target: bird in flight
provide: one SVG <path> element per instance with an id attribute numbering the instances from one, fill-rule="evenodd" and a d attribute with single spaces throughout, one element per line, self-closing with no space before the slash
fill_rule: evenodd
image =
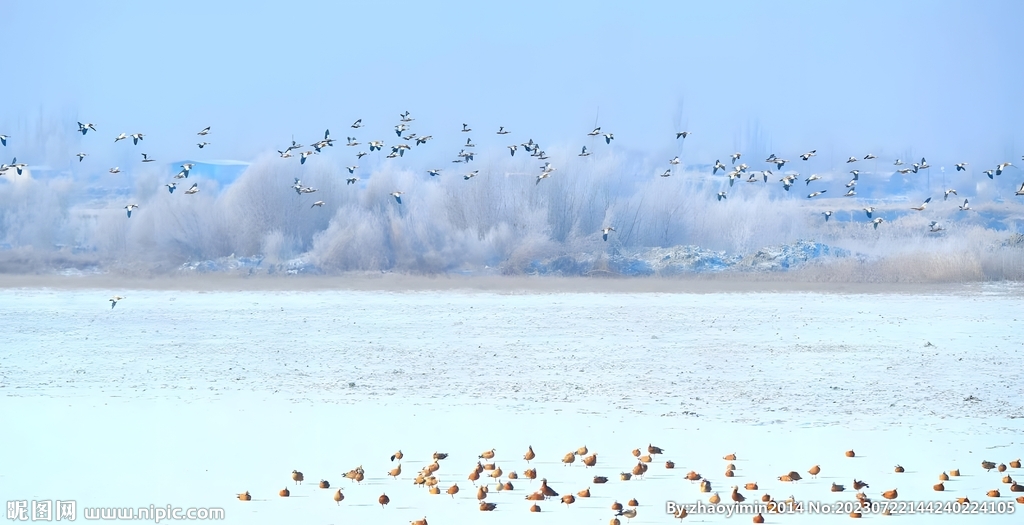
<path id="1" fill-rule="evenodd" d="M 511 132 L 505 130 L 503 126 L 500 126 L 498 132 L 497 130 L 497 134 L 501 135 L 508 134 Z"/>
<path id="2" fill-rule="evenodd" d="M 189 189 L 185 191 L 185 194 L 190 195 L 194 194 L 199 192 L 198 185 L 197 183 L 194 183 Z"/>
<path id="3" fill-rule="evenodd" d="M 202 149 L 206 146 L 212 144 L 208 142 L 203 142 L 197 143 L 197 146 L 201 149 Z"/>
<path id="4" fill-rule="evenodd" d="M 173 194 L 173 192 L 176 188 L 177 183 L 172 182 L 172 183 L 167 184 L 165 185 L 168 189 L 169 193 Z"/>
<path id="5" fill-rule="evenodd" d="M 207 126 L 199 132 L 198 131 L 197 135 L 204 136 L 210 133 L 211 127 Z"/>
<path id="6" fill-rule="evenodd" d="M 115 143 L 121 140 L 123 140 L 127 138 L 127 135 L 124 133 L 120 133 L 115 139 Z"/>
<path id="7" fill-rule="evenodd" d="M 400 191 L 396 191 L 389 194 L 394 198 L 398 204 L 402 204 L 401 197 L 401 196 L 405 193 Z"/>
<path id="8" fill-rule="evenodd" d="M 136 204 L 129 204 L 124 207 L 127 211 L 127 217 L 130 218 L 133 210 L 138 208 L 139 206 Z"/>
<path id="9" fill-rule="evenodd" d="M 144 157 L 143 158 L 142 162 L 152 162 L 155 160 L 150 158 L 149 158 L 147 154 L 146 153 L 142 153 L 140 154 Z"/>
<path id="10" fill-rule="evenodd" d="M 133 145 L 137 145 L 140 140 L 143 140 L 144 136 L 144 134 L 140 133 L 135 133 L 131 135 L 131 136 L 133 140 Z"/>
<path id="11" fill-rule="evenodd" d="M 116 306 L 117 302 L 122 300 L 126 297 L 118 296 L 113 296 L 107 301 L 111 302 L 111 309 L 112 309 Z"/>
<path id="12" fill-rule="evenodd" d="M 88 155 L 85 153 L 79 153 L 75 156 L 78 157 L 80 162 Z"/>
<path id="13" fill-rule="evenodd" d="M 92 123 L 87 123 L 83 124 L 82 122 L 78 122 L 79 130 L 84 136 L 90 130 L 97 131 Z"/>
<path id="14" fill-rule="evenodd" d="M 693 133 L 688 131 L 684 131 L 682 132 L 676 132 L 676 139 L 684 138 L 682 139 L 684 139 Z"/>
<path id="15" fill-rule="evenodd" d="M 607 241 L 609 232 L 611 232 L 616 231 L 614 227 L 609 226 L 602 228 L 602 236 L 604 241 Z"/>

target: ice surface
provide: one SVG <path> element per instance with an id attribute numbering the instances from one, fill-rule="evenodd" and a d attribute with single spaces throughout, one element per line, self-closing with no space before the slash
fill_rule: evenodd
<path id="1" fill-rule="evenodd" d="M 756 481 L 760 491 L 741 490 L 751 502 L 767 492 L 780 501 L 793 494 L 798 501 L 853 501 L 852 478 L 864 479 L 875 502 L 883 491 L 898 487 L 901 501 L 943 500 L 1012 501 L 1001 474 L 980 469 L 982 459 L 1003 463 L 1024 455 L 1024 317 L 1019 287 L 973 286 L 923 293 L 559 293 L 483 291 L 247 291 L 117 290 L 125 298 L 111 311 L 108 290 L 10 289 L 0 290 L 0 315 L 5 336 L 0 358 L 0 409 L 5 425 L 0 491 L 8 499 L 77 499 L 79 506 L 225 506 L 229 523 L 405 523 L 426 516 L 430 523 L 608 523 L 611 502 L 639 499 L 637 523 L 668 523 L 664 501 L 694 502 L 708 497 L 682 477 L 691 469 L 706 475 L 726 502 L 730 486 Z M 538 485 L 519 478 L 512 492 L 491 491 L 487 500 L 500 504 L 494 513 L 480 513 L 468 474 L 481 451 L 496 447 L 498 467 L 523 474 L 527 444 L 538 453 L 537 473 L 564 495 L 590 487 L 594 496 L 567 507 L 549 499 L 535 516 L 524 497 Z M 617 474 L 636 465 L 630 450 L 652 443 L 666 449 L 643 480 L 620 481 Z M 437 472 L 443 495 L 431 496 L 411 482 L 435 451 L 451 453 Z M 1020 515 L 959 517 L 894 516 L 900 523 L 1019 523 Z M 561 456 L 584 445 L 598 454 L 598 467 L 562 466 Z M 766 523 L 819 523 L 850 518 L 840 516 L 769 515 Z M 792 484 L 775 479 L 792 469 L 802 473 L 818 463 L 822 476 Z M 399 448 L 407 455 L 398 481 L 387 477 L 390 455 Z M 954 468 L 965 474 L 946 483 L 947 492 L 932 492 L 939 473 Z M 315 483 L 324 478 L 347 496 L 340 507 Z M 691 514 L 687 521 L 724 523 L 751 518 Z M 342 473 L 361 465 L 367 470 L 362 485 L 342 479 Z M 738 453 L 736 478 L 725 479 L 725 453 Z M 296 488 L 289 477 L 293 468 L 305 472 L 306 483 Z M 442 491 L 454 482 L 462 489 L 454 501 Z M 382 491 L 393 501 L 385 510 L 375 503 Z M 829 493 L 831 482 L 848 485 L 845 493 Z M 241 503 L 233 495 L 248 490 L 255 500 Z M 605 486 L 591 483 L 594 474 L 611 478 Z M 998 500 L 984 497 L 994 487 L 1003 493 Z M 276 495 L 286 485 L 293 490 L 288 499 Z M 676 470 L 664 469 L 665 458 L 676 462 Z"/>

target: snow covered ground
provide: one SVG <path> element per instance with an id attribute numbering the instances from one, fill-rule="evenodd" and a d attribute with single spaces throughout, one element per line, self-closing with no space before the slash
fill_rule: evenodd
<path id="1" fill-rule="evenodd" d="M 684 475 L 692 469 L 707 477 L 726 503 L 733 484 L 752 502 L 768 492 L 778 501 L 854 501 L 853 478 L 863 479 L 870 499 L 882 502 L 881 491 L 899 488 L 899 501 L 953 501 L 957 497 L 1015 505 L 1015 515 L 865 517 L 911 523 L 1019 523 L 1024 510 L 1001 477 L 1024 478 L 1024 469 L 985 472 L 981 460 L 1007 464 L 1024 454 L 1024 289 L 1011 285 L 972 286 L 913 293 L 546 293 L 518 290 L 386 290 L 254 291 L 118 290 L 125 298 L 111 311 L 106 289 L 11 288 L 0 290 L 0 325 L 5 335 L 0 357 L 0 409 L 5 427 L 0 489 L 6 500 L 75 499 L 79 506 L 139 506 L 224 507 L 229 523 L 406 523 L 426 516 L 430 523 L 609 523 L 612 501 L 641 503 L 633 523 L 671 523 L 664 503 L 708 500 Z M 531 515 L 526 498 L 540 483 L 518 478 L 512 491 L 489 492 L 497 511 L 481 513 L 468 475 L 482 451 L 493 448 L 504 473 L 535 467 L 561 495 L 591 487 L 592 496 L 567 507 L 556 500 L 541 501 L 542 513 Z M 411 481 L 436 451 L 449 453 L 437 474 L 442 495 L 430 495 Z M 618 475 L 636 465 L 631 449 L 662 446 L 645 479 L 621 481 Z M 827 517 L 804 514 L 766 515 L 766 523 L 813 523 L 850 519 L 844 514 Z M 599 456 L 596 468 L 560 464 L 564 454 L 585 445 Z M 691 515 L 685 521 L 712 523 L 747 522 L 751 516 Z M 406 454 L 398 480 L 386 476 L 398 448 Z M 931 490 L 941 472 L 961 469 L 941 493 Z M 343 473 L 362 465 L 367 477 L 360 485 L 343 478 Z M 737 453 L 735 478 L 726 478 L 724 454 Z M 806 475 L 799 483 L 782 483 L 776 477 L 794 470 Z M 296 488 L 290 478 L 292 469 L 303 471 L 307 482 Z M 538 454 L 530 466 L 521 458 L 529 444 Z M 341 486 L 346 497 L 339 507 L 330 496 Z M 816 463 L 823 469 L 817 480 L 804 473 Z M 443 493 L 454 482 L 462 489 L 454 499 Z M 381 492 L 392 498 L 386 509 L 375 503 Z M 844 493 L 829 492 L 833 481 L 847 486 Z M 286 485 L 293 489 L 290 499 L 276 495 Z M 608 484 L 593 484 L 595 474 L 610 477 Z M 319 479 L 329 480 L 332 489 L 317 489 Z M 986 498 L 989 489 L 1000 489 L 1000 498 Z M 254 501 L 234 499 L 247 490 Z"/>

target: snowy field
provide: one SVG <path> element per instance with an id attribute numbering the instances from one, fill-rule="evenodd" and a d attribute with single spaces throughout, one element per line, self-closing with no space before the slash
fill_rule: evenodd
<path id="1" fill-rule="evenodd" d="M 610 523 L 612 502 L 639 501 L 635 523 L 678 523 L 665 509 L 666 502 L 695 503 L 711 496 L 683 477 L 692 469 L 707 478 L 726 504 L 734 484 L 753 503 L 767 493 L 779 502 L 791 496 L 801 503 L 854 501 L 853 479 L 865 480 L 867 497 L 877 502 L 885 490 L 899 489 L 898 502 L 954 501 L 957 497 L 1015 508 L 1016 514 L 863 516 L 905 523 L 1020 523 L 1024 512 L 1002 476 L 1024 479 L 1024 468 L 985 472 L 982 460 L 1008 464 L 1024 454 L 1024 288 L 1016 285 L 948 285 L 938 288 L 768 292 L 764 291 L 627 293 L 611 280 L 607 291 L 545 293 L 536 288 L 474 289 L 169 290 L 143 286 L 115 292 L 127 297 L 110 310 L 111 288 L 0 288 L 0 411 L 4 424 L 0 487 L 5 500 L 75 500 L 81 506 L 223 507 L 230 524 L 404 524 L 426 517 L 430 524 Z M 494 481 L 485 501 L 499 504 L 494 512 L 481 513 L 469 475 L 481 452 L 494 448 L 497 467 L 520 474 L 511 491 L 497 491 Z M 567 507 L 556 498 L 539 502 L 542 512 L 532 515 L 525 497 L 538 488 L 541 477 L 562 495 L 590 488 L 592 495 Z M 630 451 L 652 443 L 665 449 L 642 479 L 619 480 L 638 463 Z M 449 453 L 436 473 L 440 496 L 412 483 L 434 452 Z M 850 519 L 841 515 L 765 514 L 765 523 L 809 524 Z M 562 465 L 562 456 L 583 446 L 598 454 L 597 466 Z M 732 516 L 691 513 L 683 522 L 750 523 L 751 514 Z M 398 480 L 388 477 L 391 453 L 405 453 Z M 940 474 L 958 468 L 962 475 L 945 482 L 946 492 L 932 491 Z M 358 484 L 342 476 L 361 465 L 366 479 Z M 735 477 L 725 478 L 728 453 L 737 453 Z M 793 484 L 776 479 L 791 470 L 806 478 Z M 305 473 L 305 484 L 296 487 L 290 476 L 293 468 Z M 539 481 L 521 479 L 524 469 L 536 467 Z M 530 445 L 538 457 L 528 465 L 522 456 Z M 346 497 L 338 506 L 331 497 L 339 486 Z M 455 482 L 462 490 L 453 498 L 444 493 Z M 383 492 L 392 500 L 385 509 L 376 503 Z M 822 466 L 817 480 L 806 473 L 815 464 Z M 656 288 L 657 281 L 637 281 L 642 289 Z M 846 492 L 830 492 L 832 482 L 845 485 Z M 592 476 L 608 476 L 607 484 L 593 484 Z M 253 501 L 235 499 L 248 490 Z"/>

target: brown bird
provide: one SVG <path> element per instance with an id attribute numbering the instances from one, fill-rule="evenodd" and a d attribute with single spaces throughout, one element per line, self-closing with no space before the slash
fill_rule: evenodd
<path id="1" fill-rule="evenodd" d="M 1008 489 L 1012 492 L 1024 492 L 1024 485 L 1020 485 L 1015 481 L 1013 481 Z"/>
<path id="2" fill-rule="evenodd" d="M 642 463 L 638 463 L 632 470 L 632 474 L 635 476 L 642 476 L 644 471 L 644 464 Z"/>
<path id="3" fill-rule="evenodd" d="M 397 466 L 389 471 L 388 475 L 392 476 L 395 479 L 397 479 L 397 476 L 401 474 L 402 470 L 401 471 L 401 466 L 400 462 Z"/>
<path id="4" fill-rule="evenodd" d="M 635 498 L 631 498 L 627 503 L 628 506 L 633 507 L 638 507 L 638 502 Z"/>
<path id="5" fill-rule="evenodd" d="M 641 454 L 641 452 L 639 448 L 632 450 L 632 454 L 636 457 L 639 457 Z"/>
<path id="6" fill-rule="evenodd" d="M 846 489 L 843 485 L 839 485 L 833 482 L 831 488 L 831 492 L 842 492 Z"/>
<path id="7" fill-rule="evenodd" d="M 643 455 L 638 458 L 641 462 L 646 463 L 650 463 L 654 460 L 653 459 L 651 455 Z"/>
<path id="8" fill-rule="evenodd" d="M 997 471 L 1001 473 L 1006 471 L 1007 468 L 1005 464 L 1000 463 L 997 467 Z"/>
<path id="9" fill-rule="evenodd" d="M 869 485 L 865 482 L 854 479 L 853 482 L 853 486 L 855 490 L 860 490 L 864 488 L 869 488 Z"/>
<path id="10" fill-rule="evenodd" d="M 244 501 L 251 501 L 251 497 L 250 493 L 247 491 L 243 493 L 242 493 L 237 496 L 239 500 Z"/>
<path id="11" fill-rule="evenodd" d="M 569 465 L 573 463 L 574 463 L 576 457 L 575 453 L 571 452 L 566 454 L 565 455 L 562 460 L 563 464 L 565 465 Z"/>
<path id="12" fill-rule="evenodd" d="M 617 515 L 620 515 L 626 517 L 628 521 L 637 516 L 637 509 L 625 509 L 620 511 Z"/>
<path id="13" fill-rule="evenodd" d="M 949 480 L 949 476 L 944 472 L 942 472 L 939 476 L 939 480 L 941 481 L 945 481 Z"/>
<path id="14" fill-rule="evenodd" d="M 898 497 L 897 489 L 891 489 L 893 490 L 889 490 L 882 493 L 883 498 L 888 499 L 890 500 L 895 499 Z"/>
<path id="15" fill-rule="evenodd" d="M 766 494 L 762 495 L 761 500 L 763 502 L 767 502 L 772 501 L 772 497 L 768 493 L 764 493 Z"/>
<path id="16" fill-rule="evenodd" d="M 632 474 L 628 472 L 621 472 L 620 475 L 620 480 L 624 481 L 628 481 L 632 478 Z"/>
<path id="17" fill-rule="evenodd" d="M 535 454 L 533 450 L 532 445 L 528 447 L 528 451 L 524 454 L 523 458 L 528 462 L 534 459 L 535 458 Z"/>
<path id="18" fill-rule="evenodd" d="M 279 491 L 279 496 L 282 497 L 289 497 L 290 495 L 290 491 L 286 487 Z"/>
<path id="19" fill-rule="evenodd" d="M 479 509 L 482 511 L 491 511 L 495 510 L 497 503 L 480 502 Z"/>
<path id="20" fill-rule="evenodd" d="M 944 491 L 944 484 L 945 483 L 941 482 L 940 483 L 933 485 L 933 490 L 936 491 Z"/>
<path id="21" fill-rule="evenodd" d="M 576 454 L 580 456 L 584 456 L 588 454 L 588 450 L 587 446 L 584 445 L 576 450 Z"/>
<path id="22" fill-rule="evenodd" d="M 411 521 L 409 525 L 428 525 L 427 520 L 424 516 L 424 518 L 420 520 Z"/>
<path id="23" fill-rule="evenodd" d="M 524 471 L 524 475 L 526 478 L 531 480 L 536 479 L 537 473 L 536 475 L 536 470 L 535 468 L 533 469 L 528 469 Z"/>
<path id="24" fill-rule="evenodd" d="M 609 525 L 621 525 L 621 521 L 616 518 L 611 518 Z"/>
<path id="25" fill-rule="evenodd" d="M 781 476 L 780 477 L 779 475 L 778 480 L 784 482 L 790 482 L 794 481 L 790 475 L 786 474 Z"/>
<path id="26" fill-rule="evenodd" d="M 992 489 L 994 490 L 989 490 L 986 495 L 989 497 L 997 498 L 1000 497 L 1000 491 L 997 489 Z"/>
<path id="27" fill-rule="evenodd" d="M 968 497 L 958 497 L 957 499 L 957 503 L 963 504 L 967 504 L 971 502 L 970 501 Z"/>
<path id="28" fill-rule="evenodd" d="M 738 458 L 737 457 L 735 453 L 731 453 L 723 457 L 724 460 L 729 461 L 734 461 Z"/>
<path id="29" fill-rule="evenodd" d="M 442 453 L 436 452 L 434 453 L 433 454 L 433 458 L 435 461 L 442 460 L 447 458 L 449 454 L 447 453 Z"/>
<path id="30" fill-rule="evenodd" d="M 545 498 L 544 494 L 540 492 L 535 492 L 526 496 L 526 499 L 529 500 L 536 501 L 540 500 L 544 500 Z"/>
<path id="31" fill-rule="evenodd" d="M 738 487 L 733 485 L 732 490 L 731 498 L 734 502 L 739 503 L 743 502 L 746 498 L 738 492 Z"/>
<path id="32" fill-rule="evenodd" d="M 390 501 L 390 499 L 386 494 L 382 493 L 382 494 L 378 499 L 379 504 L 381 504 L 382 508 L 383 509 Z"/>
<path id="33" fill-rule="evenodd" d="M 340 505 L 340 502 L 344 499 L 344 495 L 342 493 L 341 489 L 339 488 L 333 496 L 333 498 L 337 505 Z"/>
<path id="34" fill-rule="evenodd" d="M 953 469 L 949 471 L 950 476 L 957 477 L 961 476 L 960 475 L 960 473 L 959 469 Z"/>
<path id="35" fill-rule="evenodd" d="M 435 485 L 429 487 L 428 492 L 428 493 L 432 495 L 436 495 L 440 494 L 440 489 Z"/>
<path id="36" fill-rule="evenodd" d="M 647 448 L 649 454 L 654 455 L 663 454 L 664 450 L 660 447 L 654 446 L 650 443 Z"/>
<path id="37" fill-rule="evenodd" d="M 679 506 L 681 507 L 678 507 L 674 515 L 677 518 L 681 520 L 687 517 L 688 513 L 685 507 L 683 506 Z"/>
<path id="38" fill-rule="evenodd" d="M 292 475 L 292 479 L 297 483 L 295 484 L 300 484 L 304 479 L 303 473 L 296 470 L 293 470 Z"/>
<path id="39" fill-rule="evenodd" d="M 726 470 L 724 476 L 727 477 L 734 477 L 734 472 L 731 470 Z"/>
<path id="40" fill-rule="evenodd" d="M 894 472 L 897 473 L 901 473 L 905 472 L 905 469 L 900 465 L 896 465 L 894 468 Z"/>
<path id="41" fill-rule="evenodd" d="M 578 496 L 583 498 L 587 498 L 591 497 L 591 495 L 589 487 L 586 489 L 582 490 L 577 493 Z"/>
<path id="42" fill-rule="evenodd" d="M 567 507 L 571 504 L 575 502 L 575 498 L 572 494 L 568 494 L 561 497 L 561 502 L 567 505 Z"/>
<path id="43" fill-rule="evenodd" d="M 669 460 L 667 462 L 666 460 L 665 467 L 667 469 L 674 469 L 675 465 L 675 464 L 673 461 Z"/>
<path id="44" fill-rule="evenodd" d="M 988 472 L 992 469 L 996 468 L 996 464 L 993 462 L 986 461 L 982 461 L 981 466 L 982 464 L 982 468 L 987 470 Z"/>
<path id="45" fill-rule="evenodd" d="M 590 455 L 583 458 L 583 464 L 587 467 L 592 467 L 596 465 L 597 458 L 595 453 Z"/>
<path id="46" fill-rule="evenodd" d="M 326 480 L 322 479 L 319 484 L 319 488 L 323 489 L 327 489 L 330 488 L 330 483 Z"/>
<path id="47" fill-rule="evenodd" d="M 418 485 L 423 485 L 426 483 L 426 479 L 423 473 L 422 472 L 417 474 L 416 478 L 414 479 L 413 484 Z"/>
<path id="48" fill-rule="evenodd" d="M 401 450 L 399 450 L 391 456 L 391 460 L 392 462 L 397 459 L 401 460 L 404 456 Z"/>
<path id="49" fill-rule="evenodd" d="M 354 479 L 355 482 L 360 483 L 364 478 L 364 474 L 362 470 L 358 471 L 357 471 L 355 476 Z"/>
<path id="50" fill-rule="evenodd" d="M 504 491 L 505 490 L 513 490 L 514 488 L 511 482 L 506 481 L 505 483 L 501 485 Z"/>
<path id="51" fill-rule="evenodd" d="M 734 464 L 730 463 L 726 465 L 726 470 L 732 471 L 736 470 L 736 468 Z"/>
<path id="52" fill-rule="evenodd" d="M 1009 475 L 1002 477 L 1002 483 L 1006 484 L 1010 484 L 1014 482 L 1013 481 L 1012 479 Z"/>
<path id="53" fill-rule="evenodd" d="M 758 486 L 756 482 L 745 483 L 745 489 L 748 490 L 758 490 Z"/>
<path id="54" fill-rule="evenodd" d="M 428 473 L 432 473 L 437 471 L 440 467 L 439 462 L 435 461 L 429 465 L 425 468 Z"/>
<path id="55" fill-rule="evenodd" d="M 716 492 L 711 496 L 709 498 L 709 503 L 714 504 L 718 504 L 721 500 L 720 495 Z"/>
<path id="56" fill-rule="evenodd" d="M 704 493 L 711 492 L 712 488 L 710 481 L 705 479 L 701 481 L 700 486 L 700 492 Z"/>
<path id="57" fill-rule="evenodd" d="M 1017 496 L 1019 497 L 1015 498 L 1015 501 L 1020 504 L 1024 504 L 1024 496 Z"/>
<path id="58" fill-rule="evenodd" d="M 623 505 L 615 500 L 611 506 L 611 510 L 616 511 L 620 511 L 623 509 Z"/>
<path id="59" fill-rule="evenodd" d="M 495 449 L 491 449 L 491 450 L 486 451 L 479 455 L 478 457 L 484 459 L 493 459 L 495 455 Z"/>
<path id="60" fill-rule="evenodd" d="M 820 472 L 821 470 L 819 465 L 815 465 L 809 469 L 808 473 L 812 475 L 812 477 L 816 477 Z"/>
<path id="61" fill-rule="evenodd" d="M 764 523 L 764 517 L 759 513 L 753 517 L 753 523 L 761 524 Z"/>
<path id="62" fill-rule="evenodd" d="M 553 497 L 560 495 L 550 487 L 547 483 L 547 479 L 541 479 L 541 485 L 539 491 L 546 496 Z"/>
<path id="63" fill-rule="evenodd" d="M 480 474 L 478 471 L 474 470 L 469 474 L 468 478 L 475 486 L 475 481 L 479 479 L 480 478 Z"/>
<path id="64" fill-rule="evenodd" d="M 850 517 L 853 518 L 860 518 L 862 517 L 862 513 L 858 511 L 854 511 L 850 513 Z M 890 509 L 886 508 L 885 510 L 887 511 Z"/>
<path id="65" fill-rule="evenodd" d="M 518 476 L 516 472 L 515 471 L 511 471 L 507 476 L 507 478 L 511 480 L 514 479 L 518 479 Z"/>
<path id="66" fill-rule="evenodd" d="M 1021 468 L 1021 461 L 1019 458 L 1017 459 L 1009 462 L 1009 466 L 1012 468 Z"/>
<path id="67" fill-rule="evenodd" d="M 540 512 L 541 510 L 540 506 L 536 504 L 532 504 L 530 508 L 530 512 Z"/>
<path id="68" fill-rule="evenodd" d="M 798 481 L 802 479 L 801 475 L 795 471 L 790 471 L 788 474 L 792 481 Z"/>
<path id="69" fill-rule="evenodd" d="M 855 457 L 855 453 L 854 450 L 849 450 L 845 452 L 846 457 Z"/>
<path id="70" fill-rule="evenodd" d="M 452 486 L 447 489 L 446 493 L 452 497 L 452 499 L 454 499 L 454 495 L 458 493 L 459 492 L 459 488 L 457 484 L 453 484 Z"/>
<path id="71" fill-rule="evenodd" d="M 503 473 L 502 469 L 496 467 L 492 472 L 490 475 L 493 479 L 497 479 L 501 477 Z"/>
<path id="72" fill-rule="evenodd" d="M 479 486 L 476 495 L 477 500 L 482 500 L 486 499 L 488 492 L 486 486 Z"/>

